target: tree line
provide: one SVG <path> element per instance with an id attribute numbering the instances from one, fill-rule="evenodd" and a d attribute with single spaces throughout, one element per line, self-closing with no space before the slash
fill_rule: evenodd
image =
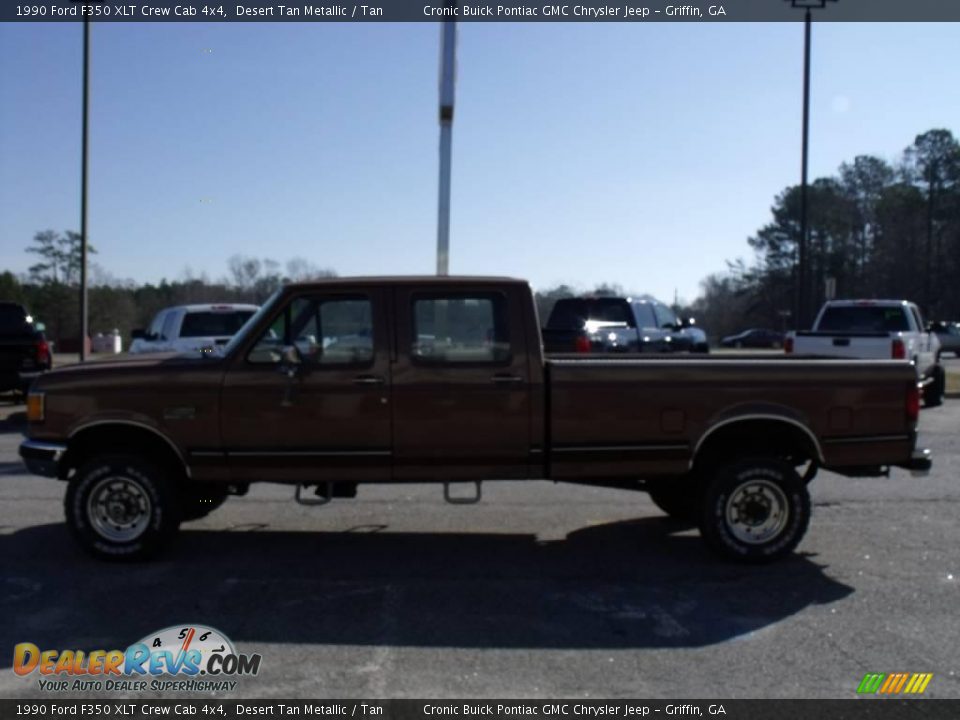
<path id="1" fill-rule="evenodd" d="M 893 164 L 874 156 L 862 155 L 842 164 L 835 175 L 815 179 L 808 187 L 808 269 L 811 312 L 815 313 L 832 285 L 835 298 L 889 298 L 914 300 L 930 319 L 960 320 L 960 145 L 948 129 L 933 129 L 919 135 Z M 775 197 L 771 220 L 747 240 L 755 255 L 750 263 L 742 259 L 729 262 L 727 270 L 702 280 L 700 295 L 689 308 L 717 336 L 752 326 L 786 329 L 794 327 L 794 299 L 797 292 L 801 186 L 790 186 Z"/>
<path id="2" fill-rule="evenodd" d="M 147 327 L 158 310 L 172 306 L 197 303 L 262 303 L 283 283 L 336 276 L 332 270 L 320 267 L 302 258 L 294 258 L 281 265 L 278 261 L 235 255 L 228 259 L 227 275 L 213 281 L 205 274 L 195 275 L 188 267 L 179 279 L 142 284 L 116 278 L 95 264 L 91 264 L 88 282 L 88 327 L 91 335 L 118 330 L 124 339 L 124 347 L 128 346 L 132 329 Z M 79 335 L 79 300 L 80 234 L 70 231 L 61 234 L 48 229 L 37 233 L 27 251 L 37 255 L 39 261 L 28 269 L 28 273 L 19 277 L 8 271 L 0 274 L 0 299 L 23 303 L 37 320 L 45 323 L 47 335 L 59 348 L 77 346 Z"/>

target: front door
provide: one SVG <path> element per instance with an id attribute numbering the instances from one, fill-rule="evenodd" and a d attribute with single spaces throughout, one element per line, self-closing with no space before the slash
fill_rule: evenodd
<path id="1" fill-rule="evenodd" d="M 276 313 L 267 327 L 235 356 L 224 378 L 221 405 L 221 437 L 233 479 L 243 481 L 270 480 L 307 483 L 333 481 L 390 480 L 391 439 L 390 374 L 387 332 L 382 290 L 343 293 L 331 292 L 306 292 L 292 297 Z M 290 366 L 283 358 L 284 351 L 299 355 L 300 365 Z"/>

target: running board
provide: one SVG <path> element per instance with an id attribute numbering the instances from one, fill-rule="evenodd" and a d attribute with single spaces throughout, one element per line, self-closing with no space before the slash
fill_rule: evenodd
<path id="1" fill-rule="evenodd" d="M 447 503 L 463 505 L 474 504 L 479 503 L 482 497 L 481 481 L 474 481 L 475 491 L 474 496 L 460 497 L 451 496 L 450 487 L 452 483 L 448 482 L 443 482 L 444 490 L 444 499 Z"/>

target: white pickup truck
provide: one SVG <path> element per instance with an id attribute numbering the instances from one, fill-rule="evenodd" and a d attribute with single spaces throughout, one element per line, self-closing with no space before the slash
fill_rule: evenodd
<path id="1" fill-rule="evenodd" d="M 940 363 L 940 343 L 935 334 L 927 331 L 919 308 L 913 303 L 903 300 L 833 300 L 824 304 L 815 320 L 812 331 L 789 333 L 784 343 L 785 353 L 810 356 L 873 359 L 907 359 L 914 365 L 923 388 L 924 403 L 928 406 L 941 405 L 945 389 L 945 372 Z"/>
<path id="2" fill-rule="evenodd" d="M 259 308 L 255 305 L 222 303 L 186 305 L 167 308 L 157 313 L 147 330 L 133 330 L 129 353 L 180 352 L 214 350 L 228 342 L 231 338 Z"/>

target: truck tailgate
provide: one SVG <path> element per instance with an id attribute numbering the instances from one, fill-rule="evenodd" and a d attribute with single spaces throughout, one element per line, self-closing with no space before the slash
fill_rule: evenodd
<path id="1" fill-rule="evenodd" d="M 797 355 L 808 355 L 825 357 L 876 359 L 888 359 L 892 357 L 892 337 L 886 333 L 830 333 L 802 332 L 795 335 L 793 353 Z"/>

